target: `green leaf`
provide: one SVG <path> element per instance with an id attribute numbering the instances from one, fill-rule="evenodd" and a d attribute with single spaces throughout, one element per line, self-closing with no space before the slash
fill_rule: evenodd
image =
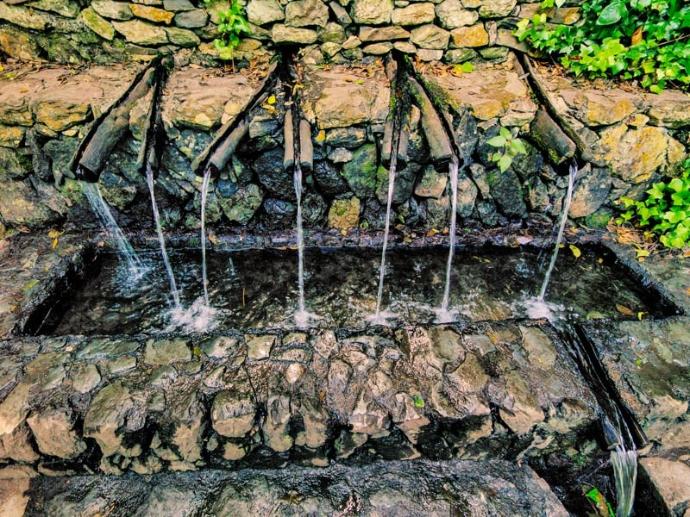
<path id="1" fill-rule="evenodd" d="M 506 140 L 507 139 L 502 136 L 498 135 L 487 141 L 487 144 L 493 147 L 500 148 L 505 146 L 506 144 Z"/>
<path id="2" fill-rule="evenodd" d="M 621 0 L 615 0 L 602 10 L 597 20 L 597 25 L 611 25 L 618 22 L 628 12 L 624 2 Z"/>
<path id="3" fill-rule="evenodd" d="M 505 154 L 501 156 L 501 157 L 498 161 L 498 165 L 499 169 L 501 172 L 505 172 L 511 166 L 512 162 L 512 158 L 506 154 Z"/>

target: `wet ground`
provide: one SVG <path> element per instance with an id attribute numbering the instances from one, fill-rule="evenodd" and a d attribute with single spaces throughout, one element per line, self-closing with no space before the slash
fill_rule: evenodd
<path id="1" fill-rule="evenodd" d="M 171 322 L 169 286 L 158 252 L 148 251 L 141 256 L 150 268 L 144 279 L 133 282 L 116 254 L 101 252 L 84 281 L 59 300 L 38 333 L 57 335 L 82 334 L 130 334 L 176 330 Z M 247 250 L 232 252 L 211 252 L 207 255 L 211 306 L 218 310 L 215 330 L 234 328 L 289 328 L 294 326 L 293 316 L 297 300 L 297 255 L 292 250 Z M 619 262 L 611 252 L 600 247 L 586 247 L 577 258 L 567 248 L 560 253 L 546 297 L 559 317 L 569 320 L 633 319 L 665 316 L 671 309 L 653 289 L 645 289 L 628 269 Z M 524 249 L 491 248 L 459 252 L 454 259 L 451 277 L 451 309 L 457 310 L 459 321 L 495 321 L 527 317 L 526 306 L 539 290 L 550 253 Z M 307 251 L 305 261 L 306 308 L 317 315 L 311 326 L 361 328 L 375 309 L 380 251 L 376 249 L 312 249 Z M 429 249 L 401 249 L 390 252 L 386 274 L 383 306 L 395 314 L 398 323 L 429 323 L 434 321 L 444 287 L 447 250 L 440 247 Z M 184 306 L 189 306 L 202 297 L 200 253 L 196 250 L 176 250 L 171 253 L 171 261 Z"/>

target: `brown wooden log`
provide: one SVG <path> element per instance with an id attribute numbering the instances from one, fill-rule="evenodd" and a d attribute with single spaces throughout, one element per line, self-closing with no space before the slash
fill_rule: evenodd
<path id="1" fill-rule="evenodd" d="M 147 94 L 155 83 L 156 73 L 155 66 L 149 66 L 138 76 L 130 89 L 119 99 L 112 106 L 103 116 L 95 121 L 91 129 L 78 149 L 71 168 L 77 173 L 77 178 L 89 181 L 97 181 L 100 174 L 115 147 L 129 128 L 129 115 L 136 102 Z"/>
<path id="2" fill-rule="evenodd" d="M 313 170 L 313 143 L 311 137 L 311 128 L 309 123 L 306 119 L 301 119 L 299 125 L 299 156 L 301 169 L 306 172 Z"/>
<path id="3" fill-rule="evenodd" d="M 283 169 L 287 171 L 291 171 L 295 163 L 295 152 L 294 129 L 292 110 L 288 109 L 285 114 L 283 126 L 284 148 L 283 165 Z"/>

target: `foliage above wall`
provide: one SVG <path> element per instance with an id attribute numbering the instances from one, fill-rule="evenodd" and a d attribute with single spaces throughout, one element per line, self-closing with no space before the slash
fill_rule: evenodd
<path id="1" fill-rule="evenodd" d="M 532 47 L 557 57 L 562 64 L 576 74 L 592 77 L 613 77 L 639 80 L 642 86 L 653 92 L 658 92 L 670 86 L 687 90 L 690 86 L 690 4 L 682 0 L 586 0 L 582 7 L 582 20 L 575 25 L 551 25 L 546 22 L 547 16 L 543 12 L 520 22 L 516 34 L 520 40 L 528 42 Z M 554 0 L 544 0 L 542 7 L 546 9 L 554 6 Z M 556 0 L 556 7 L 562 4 L 564 0 Z"/>
<path id="2" fill-rule="evenodd" d="M 671 248 L 683 248 L 690 245 L 690 159 L 685 162 L 682 174 L 665 182 L 657 182 L 646 192 L 647 196 L 643 201 L 637 201 L 626 197 L 620 198 L 626 210 L 617 221 L 619 224 L 627 222 L 634 222 L 643 228 L 648 228 L 657 235 L 664 246 Z"/>

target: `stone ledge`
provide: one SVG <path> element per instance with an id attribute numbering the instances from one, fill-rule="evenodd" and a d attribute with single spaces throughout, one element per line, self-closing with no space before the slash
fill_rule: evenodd
<path id="1" fill-rule="evenodd" d="M 472 115 L 479 121 L 485 122 L 497 118 L 502 126 L 519 128 L 527 125 L 533 120 L 538 107 L 533 100 L 527 83 L 522 77 L 512 58 L 501 64 L 478 64 L 472 72 L 454 74 L 451 67 L 438 64 L 431 64 L 420 67 L 425 81 L 433 86 L 456 113 L 468 108 Z"/>
<path id="2" fill-rule="evenodd" d="M 87 469 L 112 474 L 132 470 L 138 473 L 279 463 L 287 459 L 310 465 L 323 465 L 332 460 L 366 462 L 376 459 L 409 459 L 425 456 L 436 459 L 494 457 L 539 457 L 569 449 L 592 435 L 598 405 L 563 347 L 549 328 L 531 324 L 495 324 L 459 329 L 449 326 L 416 327 L 393 331 L 256 334 L 227 333 L 217 337 L 111 337 L 18 338 L 1 343 L 3 378 L 0 408 L 0 455 L 8 465 L 25 465 L 43 474 L 78 473 Z M 63 432 L 51 433 L 58 425 Z"/>
<path id="3" fill-rule="evenodd" d="M 657 95 L 630 86 L 574 79 L 563 75 L 563 69 L 532 63 L 533 78 L 546 97 L 551 108 L 557 112 L 560 121 L 565 124 L 583 156 L 594 164 L 610 168 L 615 176 L 628 183 L 647 185 L 650 179 L 658 173 L 672 173 L 687 154 L 680 134 L 673 130 L 690 127 L 690 95 L 675 91 L 666 91 Z M 614 190 L 617 196 L 628 194 L 619 187 Z M 633 198 L 638 190 L 633 189 Z"/>
<path id="4" fill-rule="evenodd" d="M 378 463 L 361 467 L 332 466 L 327 469 L 308 469 L 292 467 L 278 470 L 246 470 L 235 472 L 209 471 L 156 476 L 45 478 L 0 480 L 0 506 L 14 515 L 97 514 L 124 515 L 195 515 L 208 512 L 217 515 L 250 516 L 269 512 L 279 515 L 329 515 L 355 511 L 360 515 L 446 515 L 471 511 L 489 515 L 533 516 L 539 514 L 560 517 L 569 515 L 547 484 L 527 466 L 517 466 L 501 461 L 482 462 L 464 461 L 443 462 L 414 461 Z"/>

